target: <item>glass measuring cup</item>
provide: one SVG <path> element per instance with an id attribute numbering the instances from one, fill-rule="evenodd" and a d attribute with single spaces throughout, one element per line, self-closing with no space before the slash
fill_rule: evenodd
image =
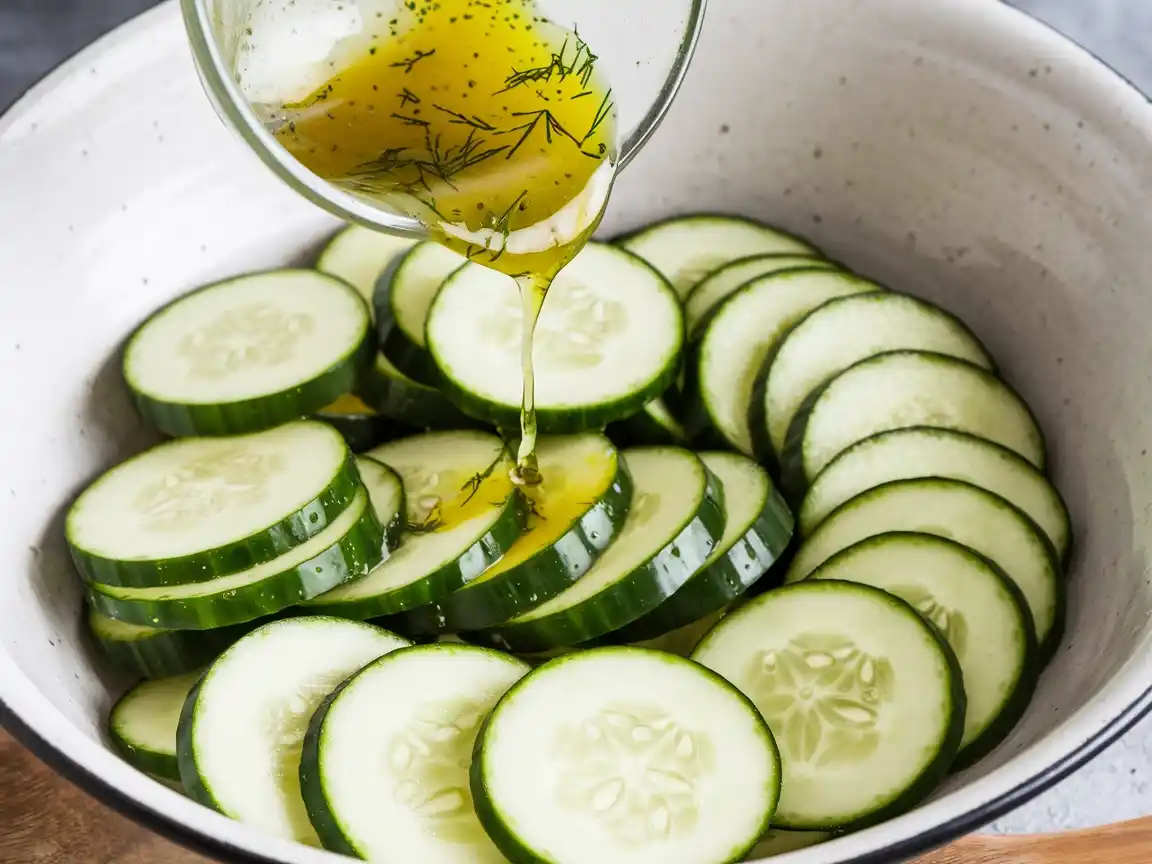
<path id="1" fill-rule="evenodd" d="M 307 199 L 338 217 L 392 234 L 424 236 L 427 232 L 420 222 L 389 207 L 386 202 L 357 197 L 310 172 L 282 146 L 264 122 L 289 93 L 304 94 L 331 76 L 331 63 L 346 41 L 353 39 L 381 14 L 391 16 L 402 0 L 180 0 L 199 76 L 217 113 L 279 177 Z M 621 133 L 617 170 L 622 170 L 657 129 L 682 83 L 703 24 L 705 0 L 538 0 L 542 12 L 560 26 L 576 30 L 595 48 L 615 94 Z"/>

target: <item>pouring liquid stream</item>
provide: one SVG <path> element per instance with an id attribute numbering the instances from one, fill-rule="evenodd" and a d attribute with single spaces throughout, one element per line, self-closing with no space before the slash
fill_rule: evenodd
<path id="1" fill-rule="evenodd" d="M 269 122 L 283 146 L 315 174 L 363 200 L 418 218 L 434 239 L 475 263 L 509 275 L 519 285 L 523 318 L 521 441 L 513 481 L 523 485 L 537 485 L 535 387 L 532 350 L 535 326 L 552 280 L 586 243 L 603 215 L 616 170 L 617 117 L 612 92 L 597 71 L 597 57 L 579 35 L 544 19 L 530 0 L 409 0 L 393 18 L 380 13 L 373 31 L 354 40 L 328 64 L 337 71 L 312 92 L 277 109 Z"/>

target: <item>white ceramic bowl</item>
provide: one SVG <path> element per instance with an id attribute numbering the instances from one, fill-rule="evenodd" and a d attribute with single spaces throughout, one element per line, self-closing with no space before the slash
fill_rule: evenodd
<path id="1" fill-rule="evenodd" d="M 1050 438 L 1055 477 L 1069 501 L 1077 528 L 1067 636 L 1022 725 L 988 760 L 951 780 L 929 804 L 887 824 L 791 856 L 791 864 L 895 861 L 981 825 L 1064 777 L 1145 714 L 1152 697 L 1149 430 L 1152 420 L 1152 296 L 1145 284 L 1152 267 L 1152 109 L 1138 92 L 1078 47 L 1008 6 L 988 0 L 713 0 L 698 56 L 670 118 L 618 185 L 605 234 L 683 210 L 720 209 L 756 215 L 813 237 L 833 255 L 882 281 L 940 301 L 970 321 L 1037 412 Z M 0 455 L 0 700 L 4 725 L 78 784 L 162 833 L 230 861 L 322 863 L 341 859 L 266 837 L 203 808 L 130 769 L 107 749 L 103 719 L 124 682 L 101 664 L 82 633 L 80 588 L 61 543 L 61 513 L 74 494 L 103 469 L 151 440 L 133 414 L 118 375 L 117 351 L 123 337 L 155 307 L 196 284 L 239 271 L 302 259 L 335 225 L 280 184 L 218 123 L 197 82 L 174 5 L 147 14 L 80 55 L 32 91 L 0 124 L 0 395 L 5 420 Z"/>

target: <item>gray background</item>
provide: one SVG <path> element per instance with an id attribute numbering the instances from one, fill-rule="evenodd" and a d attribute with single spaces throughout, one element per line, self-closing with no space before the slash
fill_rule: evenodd
<path id="1" fill-rule="evenodd" d="M 118 23 L 151 6 L 156 0 L 0 0 L 0 107 L 7 105 L 33 82 L 63 59 Z M 1147 0 L 1013 0 L 1014 4 L 1031 12 L 1069 35 L 1103 58 L 1147 92 L 1152 92 L 1152 54 L 1145 49 L 1152 36 L 1152 3 Z"/>
<path id="2" fill-rule="evenodd" d="M 0 0 L 0 106 L 6 106 L 49 69 L 102 33 L 153 4 L 153 0 Z M 1146 780 L 1148 764 L 1152 764 L 1152 719 L 1137 727 L 1115 746 L 1056 789 L 994 825 L 995 829 L 1012 832 L 1035 831 L 1100 824 L 1152 813 L 1152 792 Z M 1152 53 L 1145 48 L 1152 39 L 1152 3 L 1147 0 L 1016 0 L 1016 4 L 1040 17 L 1083 44 L 1147 92 L 1152 92 Z"/>

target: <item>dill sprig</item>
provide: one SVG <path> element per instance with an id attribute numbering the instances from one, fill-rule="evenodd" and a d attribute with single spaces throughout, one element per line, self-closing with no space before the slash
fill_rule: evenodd
<path id="1" fill-rule="evenodd" d="M 612 92 L 610 88 L 605 94 L 588 131 L 579 142 L 581 146 L 590 139 L 611 113 L 614 104 L 611 100 Z"/>
<path id="2" fill-rule="evenodd" d="M 593 54 L 586 43 L 581 40 L 577 34 L 576 38 L 578 43 L 578 48 L 577 55 L 573 62 L 574 74 L 579 78 L 582 87 L 587 87 L 593 75 L 595 63 L 599 59 L 597 55 Z M 579 68 L 576 68 L 576 61 L 580 59 L 581 51 L 584 55 Z"/>
<path id="3" fill-rule="evenodd" d="M 399 120 L 407 125 L 427 127 L 430 125 L 429 121 L 410 115 L 404 115 L 394 112 L 390 115 L 395 119 Z"/>
<path id="4" fill-rule="evenodd" d="M 510 159 L 529 138 L 542 122 L 547 142 L 552 144 L 554 135 L 570 138 L 578 147 L 582 142 L 564 128 L 548 108 L 537 111 L 525 112 L 513 112 L 511 116 L 516 117 L 530 117 L 531 119 L 526 122 L 507 130 L 503 130 L 496 134 L 510 134 L 518 132 L 522 132 L 521 136 L 515 145 L 508 152 L 506 158 Z"/>
<path id="5" fill-rule="evenodd" d="M 513 214 L 529 194 L 526 188 L 518 195 L 500 216 L 495 218 L 489 226 L 493 233 L 501 237 L 502 241 L 498 249 L 493 249 L 491 239 L 484 247 L 474 246 L 467 252 L 467 256 L 471 261 L 483 252 L 488 252 L 491 256 L 488 263 L 494 263 L 501 257 L 506 249 L 511 230 L 511 219 Z"/>
<path id="6" fill-rule="evenodd" d="M 391 68 L 405 68 L 405 75 L 410 73 L 417 63 L 431 56 L 435 55 L 436 49 L 426 52 L 417 50 L 412 57 L 390 64 Z"/>
<path id="7" fill-rule="evenodd" d="M 452 179 L 455 175 L 507 149 L 507 145 L 498 147 L 486 147 L 487 139 L 476 134 L 477 128 L 473 127 L 463 143 L 441 151 L 439 134 L 433 141 L 426 133 L 426 148 L 429 156 L 427 167 L 438 177 L 453 188 Z"/>
<path id="8" fill-rule="evenodd" d="M 386 148 L 376 159 L 360 166 L 353 172 L 343 179 L 346 183 L 355 184 L 360 183 L 367 184 L 374 179 L 378 180 L 390 175 L 394 175 L 398 169 L 409 166 L 413 160 L 403 157 L 408 148 L 402 147 Z"/>
<path id="9" fill-rule="evenodd" d="M 557 55 L 553 54 L 552 59 L 547 66 L 521 71 L 514 71 L 505 81 L 505 87 L 498 91 L 494 95 L 501 94 L 524 84 L 550 80 L 553 72 L 557 70 Z"/>
<path id="10" fill-rule="evenodd" d="M 398 95 L 401 103 L 401 109 L 409 103 L 414 104 L 421 104 L 421 99 L 412 92 L 412 91 L 405 87 Z"/>
<path id="11" fill-rule="evenodd" d="M 547 521 L 547 518 L 540 512 L 538 503 L 529 495 L 524 495 L 525 499 L 527 502 L 527 510 L 530 515 L 541 521 Z"/>
<path id="12" fill-rule="evenodd" d="M 590 50 L 588 45 L 575 30 L 571 37 L 566 38 L 559 52 L 551 54 L 547 65 L 524 70 L 514 70 L 505 80 L 505 86 L 497 94 L 528 84 L 551 81 L 556 76 L 562 82 L 570 76 L 578 77 L 583 87 L 587 87 L 594 72 L 595 64 L 600 58 Z M 575 51 L 570 61 L 565 59 L 569 44 L 574 39 Z"/>
<path id="13" fill-rule="evenodd" d="M 484 482 L 492 476 L 495 471 L 508 457 L 509 453 L 505 446 L 491 464 L 482 471 L 476 474 L 464 483 L 461 488 L 461 491 L 468 491 L 468 495 L 463 502 L 465 505 L 471 501 L 479 491 Z"/>
<path id="14" fill-rule="evenodd" d="M 495 131 L 495 127 L 475 115 L 470 117 L 439 105 L 433 104 L 433 108 L 454 118 L 450 123 L 454 125 L 465 125 L 477 130 L 490 132 Z"/>
<path id="15" fill-rule="evenodd" d="M 405 527 L 409 533 L 420 534 L 431 533 L 444 525 L 444 520 L 442 516 L 441 504 L 437 503 L 422 521 L 418 522 L 407 522 Z"/>
<path id="16" fill-rule="evenodd" d="M 509 145 L 490 146 L 490 140 L 476 133 L 480 127 L 472 124 L 467 137 L 461 144 L 442 149 L 440 136 L 431 134 L 430 124 L 420 118 L 392 115 L 407 124 L 424 126 L 425 131 L 424 152 L 407 148 L 391 148 L 383 151 L 378 158 L 360 166 L 346 179 L 352 183 L 367 185 L 390 176 L 404 189 L 414 194 L 416 187 L 422 187 L 427 193 L 433 193 L 433 181 L 440 181 L 454 188 L 453 179 L 456 175 L 507 150 Z M 415 174 L 415 178 L 404 178 L 404 173 Z"/>

